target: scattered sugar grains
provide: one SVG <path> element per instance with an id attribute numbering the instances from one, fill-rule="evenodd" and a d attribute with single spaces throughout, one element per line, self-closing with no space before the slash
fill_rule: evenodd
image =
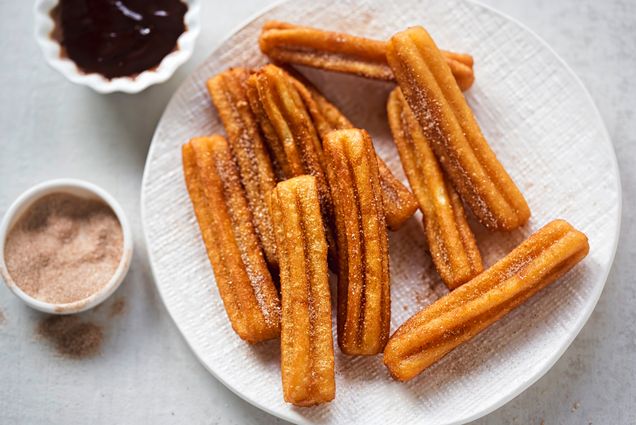
<path id="1" fill-rule="evenodd" d="M 55 193 L 39 199 L 28 209 L 12 228 L 5 243 L 5 258 L 9 274 L 17 286 L 30 296 L 43 301 L 56 304 L 70 303 L 84 299 L 101 289 L 112 277 L 121 259 L 123 247 L 123 236 L 121 226 L 116 216 L 109 206 L 100 201 L 81 198 L 70 194 Z"/>
<path id="2" fill-rule="evenodd" d="M 61 316 L 47 315 L 39 322 L 37 330 L 39 334 L 53 344 L 58 352 L 63 355 L 74 358 L 82 358 L 94 356 L 100 351 L 103 339 L 103 332 L 101 327 L 91 322 L 81 321 L 79 317 L 71 315 L 67 316 Z"/>
<path id="3" fill-rule="evenodd" d="M 124 312 L 126 304 L 124 298 L 119 298 L 111 305 L 109 315 L 110 319 L 111 318 L 118 316 L 119 316 Z"/>

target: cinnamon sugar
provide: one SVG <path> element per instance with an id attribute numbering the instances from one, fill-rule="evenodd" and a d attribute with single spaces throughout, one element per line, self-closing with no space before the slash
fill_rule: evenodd
<path id="1" fill-rule="evenodd" d="M 38 334 L 50 341 L 59 353 L 68 357 L 79 358 L 91 357 L 99 353 L 103 338 L 103 332 L 101 327 L 91 322 L 81 321 L 78 316 L 45 316 L 39 323 L 37 328 Z"/>
<path id="2" fill-rule="evenodd" d="M 30 296 L 45 302 L 56 304 L 70 303 L 84 299 L 95 293 L 108 283 L 116 270 L 122 256 L 123 246 L 123 235 L 121 225 L 111 208 L 101 201 L 87 199 L 65 193 L 54 193 L 38 200 L 26 211 L 9 232 L 5 245 L 5 259 L 8 272 L 15 284 Z"/>
<path id="3" fill-rule="evenodd" d="M 120 315 L 124 312 L 126 304 L 124 298 L 118 298 L 118 299 L 114 301 L 110 308 L 109 317 L 112 318 Z"/>

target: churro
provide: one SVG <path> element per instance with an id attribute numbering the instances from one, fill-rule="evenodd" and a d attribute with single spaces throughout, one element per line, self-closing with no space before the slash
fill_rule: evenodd
<path id="1" fill-rule="evenodd" d="M 429 248 L 433 262 L 443 282 L 452 290 L 471 279 L 483 271 L 482 260 L 473 234 L 467 222 L 462 202 L 453 188 L 448 184 L 430 145 L 419 124 L 403 97 L 400 89 L 396 88 L 390 94 L 387 106 L 389 122 L 405 173 L 417 198 L 424 217 L 424 224 Z"/>
<path id="2" fill-rule="evenodd" d="M 217 110 L 226 132 L 232 153 L 237 162 L 240 176 L 252 214 L 256 232 L 269 265 L 275 266 L 277 262 L 274 238 L 267 206 L 266 197 L 276 185 L 276 179 L 271 161 L 257 123 L 249 105 L 246 92 L 246 82 L 250 74 L 249 70 L 242 68 L 232 68 L 208 80 L 207 87 L 213 103 Z"/>
<path id="3" fill-rule="evenodd" d="M 353 74 L 369 78 L 384 80 L 394 80 L 394 75 L 386 60 L 386 42 L 354 36 L 344 33 L 333 32 L 276 21 L 268 21 L 263 26 L 259 41 L 260 50 L 269 57 L 273 62 L 297 64 L 337 72 Z M 470 55 L 451 52 L 443 52 L 444 57 L 461 90 L 468 90 L 474 81 L 473 59 Z"/>
<path id="4" fill-rule="evenodd" d="M 285 179 L 307 174 L 315 177 L 320 197 L 331 259 L 336 259 L 335 244 L 331 228 L 333 217 L 333 205 L 324 168 L 321 142 L 311 118 L 297 89 L 285 71 L 274 65 L 269 64 L 258 70 L 248 80 L 248 100 L 263 131 L 265 139 L 276 162 L 280 166 Z"/>
<path id="5" fill-rule="evenodd" d="M 417 208 L 417 202 L 413 194 L 396 178 L 383 160 L 378 155 L 378 163 L 380 175 L 380 182 L 387 226 L 392 230 L 397 230 L 413 215 Z M 355 127 L 340 110 L 320 93 L 318 89 L 295 72 L 291 77 L 299 92 L 314 122 L 320 137 L 322 141 L 330 131 L 344 129 L 351 129 Z"/>
<path id="6" fill-rule="evenodd" d="M 398 229 L 414 214 L 418 207 L 416 198 L 393 174 L 386 163 L 378 157 L 378 166 L 381 190 L 386 222 L 389 229 L 394 230 Z"/>
<path id="7" fill-rule="evenodd" d="M 335 208 L 337 242 L 339 253 L 338 282 L 338 343 L 343 353 L 353 355 L 372 355 L 382 352 L 388 338 L 390 322 L 390 285 L 387 229 L 384 223 L 384 215 L 377 159 L 370 137 L 365 130 L 351 129 L 334 131 L 328 134 L 324 142 L 325 157 L 327 164 L 328 176 Z"/>
<path id="8" fill-rule="evenodd" d="M 257 237 L 248 203 L 239 178 L 238 169 L 225 139 L 220 136 L 194 138 L 182 148 L 184 174 L 187 187 L 220 294 L 233 329 L 244 340 L 253 343 L 278 337 L 280 329 L 280 305 L 277 291 L 269 271 Z"/>
<path id="9" fill-rule="evenodd" d="M 490 229 L 510 230 L 521 226 L 529 219 L 530 211 L 523 196 L 487 143 L 464 97 L 453 80 L 453 76 L 442 55 L 424 28 L 414 27 L 393 36 L 387 45 L 387 58 L 406 100 L 417 118 L 424 133 L 431 142 L 434 151 L 452 184 L 480 221 Z"/>
<path id="10" fill-rule="evenodd" d="M 414 377 L 462 343 L 466 342 L 524 302 L 540 290 L 561 277 L 586 256 L 589 250 L 587 237 L 563 220 L 554 220 L 535 233 L 505 257 L 487 270 L 410 318 L 391 337 L 384 352 L 384 362 L 393 376 L 398 380 L 405 381 Z"/>
<path id="11" fill-rule="evenodd" d="M 322 220 L 316 179 L 312 176 L 300 176 L 279 183 L 271 194 L 270 205 L 279 255 L 282 312 L 281 317 L 281 366 L 284 397 L 286 401 L 299 406 L 309 406 L 330 401 L 335 395 L 334 360 L 331 315 L 331 305 L 327 261 L 327 246 Z"/>

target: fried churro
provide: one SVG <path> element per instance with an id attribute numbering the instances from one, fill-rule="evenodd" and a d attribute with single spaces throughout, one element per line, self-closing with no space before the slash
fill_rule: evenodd
<path id="1" fill-rule="evenodd" d="M 384 352 L 384 362 L 393 376 L 398 380 L 405 381 L 414 377 L 462 343 L 466 342 L 524 302 L 540 290 L 560 278 L 586 256 L 589 250 L 587 237 L 563 220 L 554 220 L 535 233 L 505 257 L 487 270 L 410 318 L 391 337 Z"/>
<path id="2" fill-rule="evenodd" d="M 263 26 L 259 41 L 260 50 L 274 62 L 297 64 L 337 72 L 353 74 L 369 78 L 384 80 L 394 80 L 394 75 L 386 60 L 386 42 L 354 36 L 344 33 L 333 32 L 276 21 L 268 21 Z M 460 89 L 465 91 L 470 88 L 474 81 L 473 59 L 470 55 L 451 52 L 443 52 L 444 57 L 453 74 Z"/>
<path id="3" fill-rule="evenodd" d="M 280 166 L 285 179 L 305 174 L 314 176 L 318 187 L 331 257 L 335 260 L 337 256 L 331 226 L 333 218 L 333 205 L 324 168 L 321 142 L 311 118 L 296 87 L 285 71 L 274 65 L 267 65 L 251 75 L 248 81 L 248 99 L 263 132 L 265 139 L 276 162 Z"/>
<path id="4" fill-rule="evenodd" d="M 386 163 L 378 157 L 378 164 L 380 183 L 384 208 L 386 223 L 389 229 L 393 230 L 397 230 L 414 214 L 417 209 L 417 201 L 415 197 L 393 174 Z"/>
<path id="5" fill-rule="evenodd" d="M 220 294 L 233 329 L 244 340 L 253 343 L 278 337 L 280 329 L 280 305 L 277 291 L 267 266 L 253 223 L 252 216 L 239 176 L 238 169 L 225 139 L 220 136 L 194 138 L 182 148 L 184 174 L 187 187 Z"/>
<path id="6" fill-rule="evenodd" d="M 300 176 L 279 183 L 271 194 L 270 205 L 279 255 L 282 312 L 281 317 L 281 364 L 283 387 L 285 401 L 301 406 L 309 406 L 330 401 L 335 395 L 334 359 L 331 316 L 331 305 L 327 261 L 327 246 L 322 220 L 316 179 L 312 176 Z"/>
<path id="7" fill-rule="evenodd" d="M 378 155 L 378 163 L 380 175 L 380 182 L 387 226 L 392 230 L 397 230 L 413 215 L 417 208 L 417 201 L 413 195 L 392 173 L 385 162 Z M 320 137 L 323 142 L 328 133 L 333 130 L 350 129 L 355 127 L 342 112 L 319 92 L 317 88 L 297 74 L 292 74 L 292 78 L 315 124 Z"/>
<path id="8" fill-rule="evenodd" d="M 442 55 L 424 28 L 414 27 L 392 36 L 387 48 L 387 58 L 407 102 L 418 120 L 425 135 L 431 142 L 434 151 L 452 184 L 483 225 L 490 229 L 510 230 L 521 226 L 529 219 L 530 211 L 523 196 L 487 143 L 462 93 L 453 82 L 453 76 Z"/>
<path id="9" fill-rule="evenodd" d="M 344 353 L 352 355 L 372 355 L 382 352 L 388 338 L 390 322 L 390 290 L 388 244 L 377 161 L 371 139 L 366 131 L 355 129 L 333 131 L 326 136 L 324 147 L 329 181 L 334 202 L 339 256 L 338 279 L 338 343 Z"/>
<path id="10" fill-rule="evenodd" d="M 250 74 L 249 70 L 242 68 L 232 68 L 208 80 L 207 87 L 213 103 L 217 110 L 226 132 L 231 150 L 238 163 L 240 176 L 253 217 L 255 229 L 267 260 L 271 266 L 276 266 L 277 261 L 274 238 L 266 198 L 276 184 L 276 179 L 271 161 L 257 123 L 248 103 L 246 88 L 246 83 Z"/>
<path id="11" fill-rule="evenodd" d="M 390 94 L 387 106 L 389 122 L 405 173 L 417 198 L 424 217 L 424 226 L 431 255 L 434 264 L 443 282 L 452 290 L 471 279 L 483 271 L 482 260 L 473 234 L 467 222 L 462 202 L 456 192 L 447 182 L 433 151 L 416 118 L 404 99 L 400 89 L 396 88 Z"/>

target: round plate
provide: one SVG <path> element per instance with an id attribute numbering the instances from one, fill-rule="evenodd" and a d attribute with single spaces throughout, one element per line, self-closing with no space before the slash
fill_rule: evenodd
<path id="1" fill-rule="evenodd" d="M 157 128 L 147 160 L 142 189 L 142 219 L 155 280 L 169 313 L 202 363 L 216 377 L 244 399 L 270 413 L 296 423 L 419 423 L 452 424 L 476 419 L 507 402 L 543 375 L 565 351 L 590 315 L 603 288 L 615 252 L 619 227 L 621 193 L 615 154 L 599 114 L 583 84 L 543 41 L 519 24 L 479 4 L 461 1 L 384 0 L 324 1 L 302 0 L 281 4 L 257 18 L 229 38 L 181 86 L 169 104 Z M 283 402 L 279 364 L 279 350 L 277 341 L 251 346 L 238 339 L 229 325 L 199 233 L 182 176 L 180 146 L 191 137 L 224 132 L 208 98 L 204 82 L 211 76 L 231 66 L 255 67 L 266 62 L 256 44 L 261 25 L 268 19 L 277 19 L 383 39 L 410 25 L 423 24 L 443 48 L 472 54 L 475 59 L 476 83 L 466 95 L 489 142 L 525 195 L 534 214 L 528 226 L 510 233 L 491 233 L 472 223 L 486 264 L 491 265 L 538 228 L 555 218 L 565 218 L 588 235 L 591 247 L 590 255 L 564 278 L 409 382 L 400 384 L 390 378 L 379 357 L 346 357 L 336 348 L 336 400 L 326 405 L 310 408 L 296 408 Z M 447 292 L 431 266 L 419 215 L 390 236 L 392 284 L 392 330 L 424 306 Z M 400 178 L 404 176 L 386 124 L 385 102 L 392 85 L 355 77 L 302 69 L 357 125 L 370 131 L 378 151 Z"/>

